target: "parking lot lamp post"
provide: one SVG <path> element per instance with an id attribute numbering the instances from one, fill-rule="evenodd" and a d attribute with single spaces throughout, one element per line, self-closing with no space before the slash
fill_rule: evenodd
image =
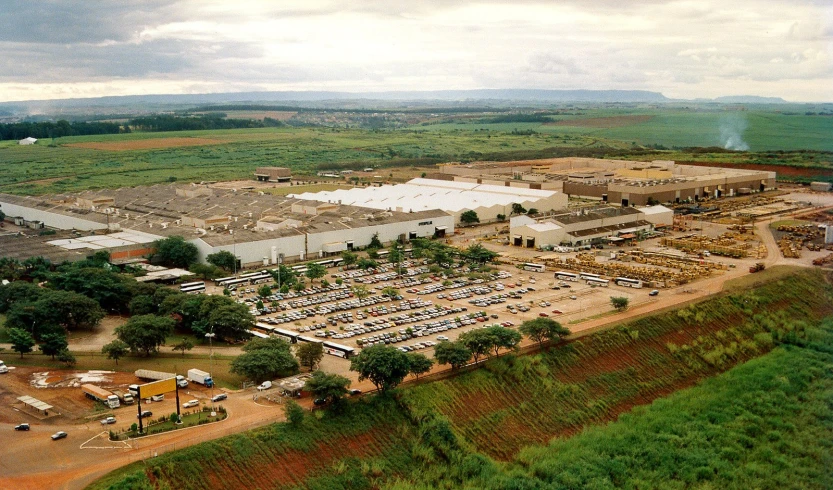
<path id="1" fill-rule="evenodd" d="M 216 411 L 215 410 L 214 403 L 214 392 L 213 369 L 213 343 L 212 341 L 216 334 L 213 333 L 213 326 L 210 327 L 210 332 L 205 334 L 205 337 L 209 339 L 210 349 L 210 370 L 209 374 L 211 378 L 212 382 L 211 388 L 212 408 L 212 412 Z"/>

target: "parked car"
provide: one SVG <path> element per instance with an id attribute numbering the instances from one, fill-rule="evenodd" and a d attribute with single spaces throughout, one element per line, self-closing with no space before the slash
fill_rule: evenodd
<path id="1" fill-rule="evenodd" d="M 561 310 L 557 309 L 551 311 L 553 312 L 551 313 L 556 314 L 563 314 L 563 312 Z"/>
<path id="2" fill-rule="evenodd" d="M 146 410 L 144 411 L 142 411 L 140 415 L 139 413 L 137 416 L 137 418 L 148 418 L 152 416 L 152 411 Z"/>
<path id="3" fill-rule="evenodd" d="M 649 292 L 649 296 L 657 296 L 659 293 L 659 291 L 657 290 L 653 290 Z"/>
<path id="4" fill-rule="evenodd" d="M 324 398 L 317 398 L 313 400 L 314 405 L 319 406 L 326 404 L 326 401 L 328 401 Z"/>
<path id="5" fill-rule="evenodd" d="M 156 402 L 165 400 L 164 399 L 164 394 L 158 394 L 160 395 L 155 395 L 151 396 L 151 400 Z"/>
<path id="6" fill-rule="evenodd" d="M 14 428 L 14 430 L 19 431 L 29 431 L 30 429 L 30 425 L 27 423 L 21 423 L 23 424 L 16 425 Z"/>
<path id="7" fill-rule="evenodd" d="M 550 316 L 548 314 L 544 312 L 540 312 L 539 315 L 539 317 L 546 317 Z"/>
<path id="8" fill-rule="evenodd" d="M 54 434 L 51 437 L 52 440 L 57 440 L 62 439 L 67 437 L 69 435 L 65 432 L 63 431 L 59 431 Z"/>
<path id="9" fill-rule="evenodd" d="M 437 335 L 437 340 L 440 341 L 448 341 L 449 339 L 448 337 L 443 335 L 439 335 L 438 337 Z"/>
<path id="10" fill-rule="evenodd" d="M 107 425 L 116 423 L 116 418 L 112 416 L 111 416 L 101 420 L 101 424 L 103 425 Z"/>
<path id="11" fill-rule="evenodd" d="M 361 390 L 357 389 L 352 389 L 348 390 L 349 395 L 354 396 L 360 395 L 362 392 Z"/>
<path id="12" fill-rule="evenodd" d="M 182 404 L 183 409 L 184 408 L 189 408 L 194 407 L 199 405 L 199 400 L 193 399 Z"/>
<path id="13" fill-rule="evenodd" d="M 272 386 L 272 382 L 267 380 L 268 381 L 264 381 L 261 385 L 258 386 L 258 391 L 263 391 L 271 388 Z"/>
<path id="14" fill-rule="evenodd" d="M 573 295 L 569 297 L 571 298 L 569 299 L 573 300 L 577 300 L 577 296 Z"/>
<path id="15" fill-rule="evenodd" d="M 227 394 L 223 393 L 215 395 L 212 399 L 212 401 L 215 402 L 227 399 Z"/>

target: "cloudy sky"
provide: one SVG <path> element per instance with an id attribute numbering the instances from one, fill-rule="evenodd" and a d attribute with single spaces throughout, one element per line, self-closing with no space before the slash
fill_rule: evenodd
<path id="1" fill-rule="evenodd" d="M 636 89 L 658 91 L 670 97 L 687 98 L 745 94 L 782 97 L 796 101 L 833 101 L 833 0 L 557 0 L 543 1 L 513 0 L 456 1 L 452 0 L 357 0 L 338 2 L 323 0 L 182 0 L 74 0 L 32 1 L 0 0 L 0 101 L 161 93 L 198 93 L 271 90 L 312 90 L 361 91 L 496 88 L 580 89 Z"/>

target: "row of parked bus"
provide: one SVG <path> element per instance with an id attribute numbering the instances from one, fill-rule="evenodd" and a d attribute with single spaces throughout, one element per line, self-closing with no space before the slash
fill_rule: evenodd
<path id="1" fill-rule="evenodd" d="M 324 341 L 311 337 L 302 335 L 296 332 L 276 327 L 258 321 L 252 334 L 259 337 L 268 336 L 276 336 L 292 344 L 296 344 L 300 342 L 321 343 L 325 353 L 339 357 L 346 358 L 350 358 L 354 356 L 356 352 L 354 348 L 333 342 L 329 341 Z"/>
<path id="2" fill-rule="evenodd" d="M 269 270 L 261 270 L 259 271 L 233 276 L 215 279 L 215 284 L 223 287 L 232 289 L 242 285 L 254 285 L 272 282 L 273 277 Z M 343 258 L 339 258 L 328 259 L 316 262 L 318 264 L 327 268 L 340 266 L 343 262 Z M 297 265 L 290 268 L 297 275 L 304 275 L 307 271 L 307 265 Z M 276 272 L 277 268 L 270 271 Z"/>
<path id="3" fill-rule="evenodd" d="M 594 285 L 604 287 L 608 287 L 611 281 L 603 278 L 597 274 L 581 272 L 582 273 L 575 273 L 563 271 L 559 271 L 554 274 L 555 278 L 559 280 L 577 282 L 580 280 L 584 280 L 589 285 Z M 614 284 L 624 287 L 639 288 L 643 288 L 643 282 L 640 280 L 623 277 L 617 277 L 612 280 Z"/>

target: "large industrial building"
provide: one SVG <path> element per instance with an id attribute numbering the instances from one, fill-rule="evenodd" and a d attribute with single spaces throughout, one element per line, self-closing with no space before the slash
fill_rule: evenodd
<path id="1" fill-rule="evenodd" d="M 568 199 L 566 195 L 558 191 L 534 189 L 504 185 L 494 185 L 419 178 L 415 178 L 404 184 L 325 191 L 314 193 L 305 193 L 291 196 L 297 198 L 340 203 L 377 209 L 402 212 L 421 211 L 438 208 L 453 215 L 459 224 L 461 214 L 471 210 L 476 212 L 480 222 L 498 221 L 498 215 L 509 216 L 512 212 L 513 204 L 520 204 L 526 209 L 535 209 L 541 212 L 566 208 Z"/>
<path id="2" fill-rule="evenodd" d="M 510 219 L 510 243 L 516 246 L 531 248 L 543 248 L 555 246 L 582 246 L 608 242 L 616 243 L 621 241 L 635 238 L 639 233 L 648 232 L 661 225 L 671 225 L 673 221 L 673 210 L 658 205 L 644 208 L 601 206 L 594 208 L 560 212 L 534 219 L 524 215 L 514 217 Z"/>
<path id="3" fill-rule="evenodd" d="M 74 230 L 79 233 L 63 233 L 44 243 L 73 253 L 63 254 L 81 258 L 97 250 L 108 250 L 116 261 L 147 255 L 156 239 L 179 234 L 198 247 L 201 261 L 210 254 L 226 250 L 237 256 L 242 264 L 274 264 L 281 260 L 302 260 L 367 246 L 376 233 L 383 243 L 426 237 L 441 237 L 454 232 L 455 217 L 439 209 L 392 211 L 342 204 L 290 198 L 257 192 L 241 192 L 198 185 L 158 185 L 48 197 L 25 197 L 0 194 L 0 207 L 7 217 L 30 227 L 46 227 L 58 230 Z"/>
<path id="4" fill-rule="evenodd" d="M 624 206 L 696 201 L 708 198 L 725 197 L 756 193 L 775 188 L 776 172 L 732 168 L 680 165 L 672 161 L 656 161 L 646 162 L 570 157 L 540 160 L 507 162 L 483 162 L 468 164 L 448 164 L 439 166 L 439 171 L 429 177 L 460 182 L 485 183 L 500 185 L 526 186 L 532 189 L 560 190 L 569 197 L 587 198 Z"/>

